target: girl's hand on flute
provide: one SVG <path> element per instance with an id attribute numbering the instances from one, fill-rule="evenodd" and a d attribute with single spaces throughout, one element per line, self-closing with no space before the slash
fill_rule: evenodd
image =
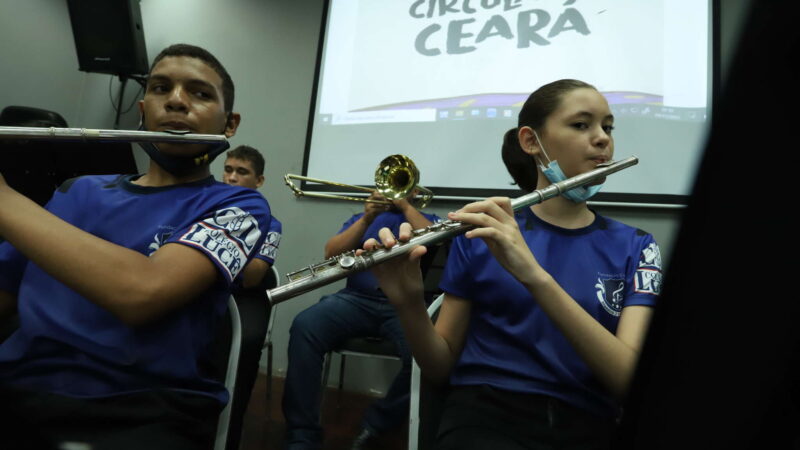
<path id="1" fill-rule="evenodd" d="M 420 267 L 420 259 L 427 251 L 426 247 L 418 245 L 406 255 L 397 257 L 380 264 L 373 266 L 371 270 L 378 280 L 381 289 L 395 307 L 400 307 L 415 301 L 423 302 L 424 287 Z M 364 243 L 363 250 L 359 250 L 357 254 L 376 249 L 381 245 L 389 249 L 401 242 L 407 242 L 412 236 L 412 226 L 408 223 L 403 223 L 400 227 L 397 239 L 388 228 L 383 228 L 379 231 L 380 243 L 374 239 L 369 239 Z"/>
<path id="2" fill-rule="evenodd" d="M 516 222 L 509 198 L 505 197 L 493 197 L 485 200 L 468 204 L 459 210 L 448 214 L 449 219 L 471 224 L 477 227 L 467 232 L 465 236 L 470 239 L 481 238 L 501 265 L 523 284 L 533 282 L 535 277 L 546 275 L 530 250 L 523 237 Z"/>

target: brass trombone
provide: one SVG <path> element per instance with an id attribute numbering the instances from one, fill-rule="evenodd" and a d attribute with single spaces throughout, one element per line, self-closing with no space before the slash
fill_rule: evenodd
<path id="1" fill-rule="evenodd" d="M 296 197 L 306 196 L 311 197 L 374 203 L 392 205 L 392 200 L 398 200 L 408 197 L 416 188 L 418 195 L 414 200 L 414 206 L 420 209 L 428 205 L 433 197 L 433 192 L 426 188 L 419 185 L 419 170 L 409 157 L 397 154 L 389 156 L 382 160 L 375 172 L 375 188 L 345 184 L 293 174 L 287 174 L 283 177 L 287 185 L 294 193 Z M 291 180 L 299 180 L 348 188 L 372 193 L 375 189 L 388 200 L 377 200 L 338 194 L 329 194 L 303 191 L 294 184 Z"/>

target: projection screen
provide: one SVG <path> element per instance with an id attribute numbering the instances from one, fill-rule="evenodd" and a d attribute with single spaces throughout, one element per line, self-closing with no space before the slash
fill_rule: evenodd
<path id="1" fill-rule="evenodd" d="M 711 1 L 703 0 L 330 0 L 326 5 L 304 163 L 303 175 L 360 185 L 373 185 L 373 172 L 383 157 L 399 153 L 411 157 L 421 170 L 421 183 L 441 196 L 469 199 L 497 195 L 519 195 L 499 157 L 503 133 L 517 124 L 517 114 L 528 95 L 540 85 L 562 78 L 576 78 L 593 84 L 607 98 L 615 118 L 615 159 L 638 155 L 640 164 L 608 179 L 595 201 L 666 205 L 685 204 L 706 137 L 716 59 Z M 306 190 L 330 191 L 338 188 L 306 183 Z"/>

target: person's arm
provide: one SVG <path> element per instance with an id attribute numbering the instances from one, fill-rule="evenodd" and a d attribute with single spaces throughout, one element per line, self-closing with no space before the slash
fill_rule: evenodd
<path id="1" fill-rule="evenodd" d="M 104 240 L 71 225 L 10 188 L 0 175 L 0 234 L 31 261 L 48 273 L 86 298 L 111 312 L 127 324 L 136 325 L 151 321 L 191 301 L 208 288 L 219 275 L 213 263 L 199 251 L 184 245 L 170 243 L 163 246 L 149 257 L 137 252 Z"/>
<path id="2" fill-rule="evenodd" d="M 420 259 L 427 251 L 424 246 L 417 246 L 408 256 L 394 259 L 373 267 L 372 271 L 378 279 L 382 290 L 394 307 L 413 355 L 427 380 L 439 384 L 445 382 L 463 350 L 471 312 L 471 301 L 446 293 L 435 326 L 428 316 L 423 294 L 424 288 L 419 263 Z M 388 228 L 382 228 L 379 233 L 382 245 L 391 247 L 398 242 Z M 399 241 L 407 241 L 411 236 L 412 226 L 408 223 L 400 225 Z M 364 243 L 364 250 L 374 249 L 378 242 L 373 238 Z"/>
<path id="3" fill-rule="evenodd" d="M 9 317 L 11 317 L 16 310 L 16 301 L 15 296 L 8 292 L 4 291 L 0 291 L 0 321 Z"/>
<path id="4" fill-rule="evenodd" d="M 531 276 L 521 281 L 536 299 L 538 304 L 563 334 L 590 369 L 615 397 L 623 399 L 630 385 L 642 347 L 643 342 L 652 314 L 652 308 L 645 306 L 630 306 L 623 309 L 615 335 L 606 329 L 573 299 L 548 275 L 532 272 Z"/>
<path id="5" fill-rule="evenodd" d="M 403 303 L 394 302 L 396 312 L 413 355 L 426 379 L 436 384 L 441 384 L 446 382 L 464 347 L 471 311 L 471 301 L 445 293 L 435 326 L 428 317 L 424 302 L 420 301 Z"/>
<path id="6" fill-rule="evenodd" d="M 253 258 L 245 267 L 242 272 L 242 288 L 248 289 L 258 287 L 269 269 L 270 269 L 271 265 L 265 261 L 259 258 Z"/>
<path id="7" fill-rule="evenodd" d="M 421 229 L 431 225 L 433 223 L 429 220 L 406 199 L 402 199 L 393 201 L 394 205 L 402 212 L 407 222 L 411 225 L 413 229 Z"/>
<path id="8" fill-rule="evenodd" d="M 336 255 L 352 250 L 358 249 L 361 244 L 361 240 L 364 234 L 377 215 L 387 210 L 389 206 L 381 204 L 366 202 L 364 214 L 346 229 L 330 238 L 325 245 L 325 259 L 330 258 Z M 374 191 L 369 199 L 384 199 L 381 195 Z"/>
<path id="9" fill-rule="evenodd" d="M 243 271 L 242 288 L 247 289 L 256 288 L 260 286 L 264 278 L 274 263 L 281 240 L 282 226 L 280 222 L 273 216 L 271 216 L 267 236 L 260 250 L 246 267 Z"/>
<path id="10" fill-rule="evenodd" d="M 465 234 L 468 239 L 482 238 L 499 262 L 526 287 L 542 309 L 563 334 L 590 369 L 614 396 L 621 399 L 626 393 L 633 375 L 652 314 L 652 308 L 645 306 L 631 306 L 624 308 L 619 321 L 616 334 L 611 333 L 578 304 L 539 264 L 522 237 L 507 198 L 493 198 L 467 205 L 458 212 L 449 214 L 449 218 L 479 226 Z"/>

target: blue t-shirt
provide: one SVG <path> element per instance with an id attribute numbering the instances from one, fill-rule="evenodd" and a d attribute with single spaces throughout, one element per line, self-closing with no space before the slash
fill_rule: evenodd
<path id="1" fill-rule="evenodd" d="M 475 385 L 486 384 L 509 391 L 550 395 L 588 411 L 605 416 L 617 415 L 617 404 L 522 284 L 500 265 L 481 239 L 468 239 L 461 235 L 454 240 L 440 285 L 442 291 L 472 301 L 472 310 L 465 345 L 450 377 L 452 385 Z M 661 260 L 658 246 L 650 234 L 597 214 L 591 226 L 579 229 L 565 229 L 543 222 L 528 207 L 515 215 L 524 239 L 540 264 L 566 292 L 610 332 L 615 333 L 622 308 L 633 305 L 654 306 L 661 284 Z"/>
<path id="2" fill-rule="evenodd" d="M 270 210 L 264 198 L 253 190 L 221 184 L 211 177 L 193 183 L 157 188 L 131 184 L 136 175 L 82 177 L 64 182 L 46 207 L 49 211 L 73 225 L 98 237 L 149 256 L 168 242 L 185 245 L 200 251 L 212 261 L 220 273 L 211 288 L 193 301 L 155 321 L 138 327 L 130 327 L 106 310 L 91 302 L 50 276 L 25 258 L 8 243 L 0 244 L 0 289 L 17 294 L 20 328 L 0 346 L 0 382 L 20 388 L 75 397 L 104 397 L 154 389 L 172 389 L 214 397 L 224 404 L 229 397 L 222 384 L 211 374 L 210 345 L 217 324 L 225 312 L 231 282 L 264 243 Z"/>
<path id="3" fill-rule="evenodd" d="M 407 221 L 403 213 L 398 211 L 388 211 L 378 214 L 362 236 L 358 248 L 362 248 L 364 243 L 371 238 L 379 239 L 378 232 L 385 227 L 389 228 L 396 237 L 399 232 L 399 228 L 402 223 Z M 377 280 L 370 270 L 366 270 L 350 275 L 347 279 L 346 288 L 353 289 L 369 295 L 384 297 L 383 293 L 379 289 L 379 285 Z M 347 229 L 364 215 L 364 213 L 360 213 L 353 216 L 347 221 L 342 226 L 337 234 L 341 233 Z M 437 216 L 430 214 L 422 213 L 425 218 L 432 222 L 436 222 L 440 220 Z"/>

